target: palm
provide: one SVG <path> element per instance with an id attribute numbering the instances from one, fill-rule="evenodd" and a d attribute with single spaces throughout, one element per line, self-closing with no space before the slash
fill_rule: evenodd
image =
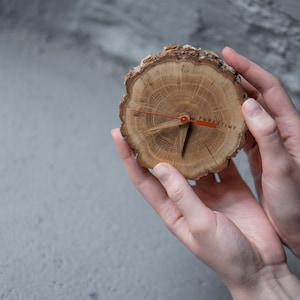
<path id="1" fill-rule="evenodd" d="M 230 249 L 227 251 L 241 252 L 246 250 L 247 252 L 251 251 L 253 256 L 261 267 L 267 264 L 279 263 L 285 260 L 285 255 L 278 239 L 261 208 L 250 190 L 241 178 L 232 161 L 229 167 L 221 173 L 222 183 L 216 183 L 213 176 L 209 175 L 196 183 L 194 190 L 200 199 L 213 211 L 221 213 L 224 217 L 220 226 L 225 231 L 223 235 L 234 234 L 239 234 L 238 240 L 239 245 L 231 245 L 231 247 L 239 247 L 242 245 L 249 249 Z M 244 240 L 242 244 L 239 243 Z"/>
<path id="2" fill-rule="evenodd" d="M 281 244 L 275 232 L 249 189 L 240 177 L 233 163 L 230 163 L 229 167 L 220 174 L 223 183 L 217 184 L 212 174 L 198 181 L 192 189 L 184 178 L 173 168 L 169 166 L 173 178 L 164 186 L 147 170 L 139 166 L 136 161 L 132 150 L 123 139 L 118 129 L 114 134 L 115 142 L 128 173 L 136 187 L 157 212 L 168 227 L 194 254 L 217 272 L 228 286 L 242 284 L 254 277 L 267 266 L 279 265 L 285 263 L 286 258 Z"/>

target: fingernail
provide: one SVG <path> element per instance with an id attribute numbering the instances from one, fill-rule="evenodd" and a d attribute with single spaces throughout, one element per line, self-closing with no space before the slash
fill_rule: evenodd
<path id="1" fill-rule="evenodd" d="M 236 53 L 236 51 L 232 48 L 228 46 L 226 46 L 225 45 L 224 50 L 229 51 L 233 53 Z"/>
<path id="2" fill-rule="evenodd" d="M 170 171 L 166 165 L 162 163 L 160 163 L 156 165 L 153 170 L 160 181 L 162 183 L 164 183 L 168 181 L 170 177 L 171 174 Z"/>
<path id="3" fill-rule="evenodd" d="M 259 116 L 263 111 L 263 109 L 259 103 L 255 100 L 251 98 L 247 100 L 246 100 L 243 105 L 244 109 L 245 112 L 248 117 L 253 119 Z"/>

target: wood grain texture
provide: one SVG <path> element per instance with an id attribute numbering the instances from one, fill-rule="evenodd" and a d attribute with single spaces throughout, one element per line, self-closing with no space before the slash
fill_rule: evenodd
<path id="1" fill-rule="evenodd" d="M 126 140 L 136 152 L 138 163 L 147 168 L 152 168 L 158 163 L 163 161 L 172 164 L 188 179 L 198 179 L 210 172 L 218 172 L 226 167 L 230 158 L 234 156 L 244 143 L 246 126 L 241 111 L 241 106 L 246 95 L 242 87 L 239 75 L 212 51 L 199 49 L 190 46 L 168 45 L 159 54 L 147 56 L 139 66 L 129 71 L 125 79 L 126 93 L 120 104 L 121 133 Z M 200 120 L 209 124 L 216 124 L 216 128 L 200 125 Z M 180 120 L 184 115 L 191 123 L 183 124 Z M 198 125 L 195 120 L 199 120 Z"/>

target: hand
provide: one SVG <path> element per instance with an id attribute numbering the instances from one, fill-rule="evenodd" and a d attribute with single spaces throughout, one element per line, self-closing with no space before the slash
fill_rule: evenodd
<path id="1" fill-rule="evenodd" d="M 191 187 L 188 182 L 172 166 L 162 163 L 153 168 L 157 178 L 146 169 L 139 166 L 136 161 L 132 150 L 121 136 L 119 129 L 112 131 L 113 138 L 125 167 L 135 186 L 160 216 L 171 232 L 175 234 L 194 254 L 217 272 L 225 282 L 235 299 L 275 299 L 273 294 L 286 289 L 286 294 L 295 300 L 300 294 L 299 282 L 290 272 L 287 267 L 285 254 L 279 238 L 253 195 L 241 178 L 232 161 L 227 169 L 220 173 L 222 183 L 216 183 L 212 174 L 197 181 L 195 186 Z"/>
<path id="2" fill-rule="evenodd" d="M 300 143 L 300 119 L 299 114 L 278 79 L 252 62 L 238 54 L 231 49 L 226 47 L 222 53 L 225 60 L 243 76 L 243 84 L 249 95 L 257 100 L 250 99 L 245 102 L 243 106 L 243 113 L 250 132 L 245 149 L 248 155 L 257 191 L 263 208 L 268 218 L 283 242 L 300 258 Z"/>

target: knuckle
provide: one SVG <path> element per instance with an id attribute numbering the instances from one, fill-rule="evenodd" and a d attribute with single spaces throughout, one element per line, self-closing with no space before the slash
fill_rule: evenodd
<path id="1" fill-rule="evenodd" d="M 266 93 L 271 92 L 275 91 L 273 90 L 281 87 L 282 87 L 282 83 L 279 77 L 273 74 L 270 74 L 270 83 L 271 81 L 270 85 L 267 85 L 266 92 Z"/>
<path id="2" fill-rule="evenodd" d="M 194 223 L 190 225 L 190 230 L 192 235 L 197 239 L 205 237 L 207 233 L 209 228 L 205 225 L 207 224 L 201 224 L 199 221 L 198 223 Z"/>
<path id="3" fill-rule="evenodd" d="M 184 194 L 184 190 L 182 186 L 176 181 L 172 181 L 168 187 L 167 186 L 167 191 L 169 196 L 174 202 L 178 202 L 179 201 L 183 198 Z"/>
<path id="4" fill-rule="evenodd" d="M 264 138 L 265 137 L 274 139 L 275 138 L 277 139 L 279 135 L 279 133 L 275 120 L 270 116 L 266 114 L 264 117 L 264 122 L 262 122 L 259 124 L 258 125 L 258 131 L 257 133 L 259 134 L 258 139 L 260 136 Z"/>
<path id="5" fill-rule="evenodd" d="M 270 118 L 269 117 L 268 122 L 265 123 L 264 131 L 264 135 L 268 136 L 275 139 L 276 137 L 276 140 L 279 136 L 279 132 L 276 124 L 274 120 Z"/>
<path id="6" fill-rule="evenodd" d="M 194 222 L 190 224 L 190 230 L 195 239 L 200 240 L 207 240 L 208 238 L 212 238 L 214 235 L 215 224 L 214 220 L 209 219 L 205 218 L 200 218 Z"/>
<path id="7" fill-rule="evenodd" d="M 273 74 L 271 74 L 272 82 L 273 80 L 273 85 L 276 86 L 282 85 L 281 81 L 279 77 Z"/>

